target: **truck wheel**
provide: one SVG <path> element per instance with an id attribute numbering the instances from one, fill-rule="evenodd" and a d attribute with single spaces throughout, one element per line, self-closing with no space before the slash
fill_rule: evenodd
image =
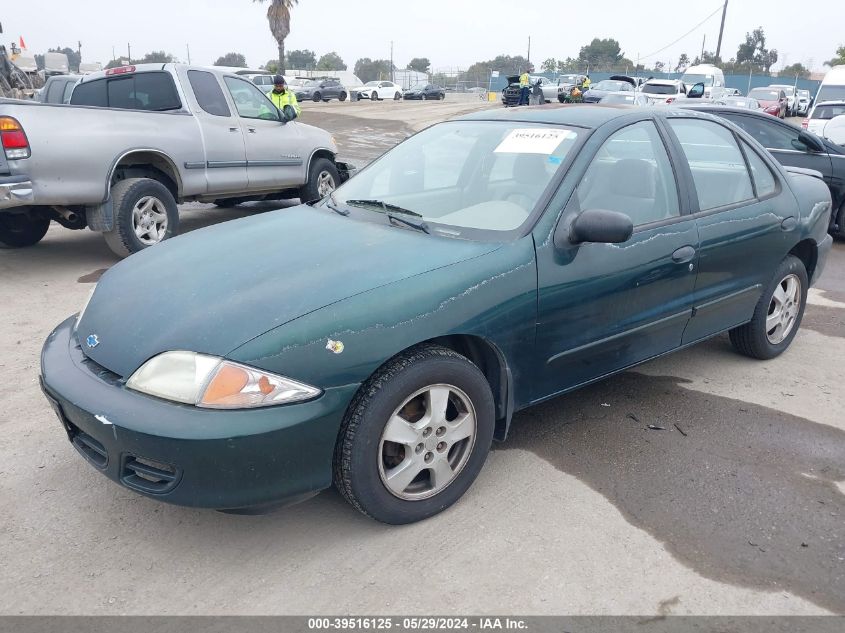
<path id="1" fill-rule="evenodd" d="M 789 255 L 781 263 L 759 300 L 751 321 L 745 325 L 729 330 L 730 340 L 736 351 L 746 356 L 762 360 L 773 359 L 787 349 L 799 329 L 805 309 L 808 286 L 808 276 L 803 262 L 795 256 Z"/>
<path id="2" fill-rule="evenodd" d="M 322 99 L 321 93 L 317 92 L 315 92 L 312 98 L 314 102 L 320 102 Z"/>
<path id="3" fill-rule="evenodd" d="M 332 193 L 340 183 L 340 177 L 336 166 L 331 160 L 324 158 L 318 158 L 312 162 L 309 171 L 309 175 L 307 183 L 300 190 L 300 202 L 305 203 L 322 199 Z"/>
<path id="4" fill-rule="evenodd" d="M 341 92 L 339 95 L 339 101 L 344 102 L 347 98 L 347 93 L 345 92 Z"/>
<path id="5" fill-rule="evenodd" d="M 145 178 L 129 178 L 114 185 L 111 192 L 115 216 L 114 229 L 103 234 L 110 249 L 121 258 L 154 245 L 175 235 L 178 229 L 179 218 L 176 201 L 170 191 L 161 183 L 153 179 Z"/>
<path id="6" fill-rule="evenodd" d="M 421 520 L 445 510 L 464 494 L 479 474 L 489 452 L 495 424 L 494 403 L 489 384 L 480 370 L 465 357 L 449 349 L 433 345 L 426 345 L 406 351 L 386 364 L 364 383 L 350 404 L 341 427 L 335 449 L 333 468 L 334 483 L 344 497 L 359 511 L 379 521 L 391 524 L 405 524 Z"/>
<path id="7" fill-rule="evenodd" d="M 31 246 L 37 244 L 45 235 L 49 227 L 50 222 L 49 218 L 35 217 L 27 213 L 0 212 L 0 248 L 18 248 Z"/>

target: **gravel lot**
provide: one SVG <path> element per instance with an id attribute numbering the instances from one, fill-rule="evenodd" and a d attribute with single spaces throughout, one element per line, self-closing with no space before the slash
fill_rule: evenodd
<path id="1" fill-rule="evenodd" d="M 764 364 L 735 355 L 724 336 L 516 415 L 510 440 L 496 446 L 475 486 L 452 510 L 420 524 L 398 528 L 377 524 L 359 515 L 331 490 L 304 504 L 263 516 L 236 516 L 169 506 L 145 499 L 106 480 L 75 453 L 38 388 L 39 349 L 53 325 L 78 309 L 98 276 L 116 261 L 99 236 L 88 231 L 71 232 L 55 226 L 36 248 L 0 252 L 0 298 L 7 335 L 0 340 L 0 455 L 0 535 L 0 614 L 257 614 L 372 613 L 701 614 L 845 614 L 845 418 L 842 414 L 842 364 L 845 348 L 845 242 L 836 243 L 821 285 L 811 292 L 805 323 L 787 354 Z M 362 165 L 412 132 L 435 121 L 488 104 L 449 98 L 445 102 L 305 104 L 304 121 L 328 128 L 338 138 L 344 158 Z M 278 207 L 278 203 L 255 203 L 228 210 L 189 204 L 184 209 L 184 231 Z"/>

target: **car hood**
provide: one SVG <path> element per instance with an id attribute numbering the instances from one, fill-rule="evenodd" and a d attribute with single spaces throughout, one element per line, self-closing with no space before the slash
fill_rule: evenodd
<path id="1" fill-rule="evenodd" d="M 210 227 L 162 243 L 119 262 L 102 277 L 79 324 L 77 334 L 85 354 L 108 370 L 126 378 L 149 358 L 168 350 L 185 350 L 223 356 L 253 338 L 301 316 L 360 293 L 490 252 L 497 244 L 440 237 L 382 223 L 337 215 L 329 210 L 302 205 Z"/>

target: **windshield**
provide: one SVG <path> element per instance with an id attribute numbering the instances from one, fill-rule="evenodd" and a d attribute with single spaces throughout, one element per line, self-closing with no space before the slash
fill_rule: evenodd
<path id="1" fill-rule="evenodd" d="M 627 82 L 614 80 L 602 80 L 591 88 L 594 89 L 608 91 L 633 91 L 633 86 Z"/>
<path id="2" fill-rule="evenodd" d="M 714 76 L 712 75 L 697 74 L 691 73 L 685 73 L 680 80 L 687 85 L 693 85 L 697 83 L 703 83 L 707 87 L 713 86 L 714 82 Z"/>
<path id="3" fill-rule="evenodd" d="M 678 94 L 678 87 L 674 85 L 652 84 L 647 83 L 642 87 L 642 92 L 648 94 L 667 95 Z"/>
<path id="4" fill-rule="evenodd" d="M 758 100 L 769 101 L 777 101 L 780 99 L 780 95 L 779 91 L 759 88 L 758 89 L 754 89 L 749 93 L 749 97 L 754 98 Z"/>
<path id="5" fill-rule="evenodd" d="M 826 101 L 841 101 L 845 100 L 845 85 L 823 85 L 819 90 L 816 96 L 815 102 L 820 103 Z"/>
<path id="6" fill-rule="evenodd" d="M 635 94 L 626 95 L 628 94 L 609 94 L 602 98 L 601 101 L 602 104 L 625 104 L 634 105 Z"/>
<path id="7" fill-rule="evenodd" d="M 425 222 L 432 231 L 456 237 L 471 237 L 474 230 L 503 232 L 517 229 L 526 222 L 539 199 L 577 140 L 578 132 L 567 127 L 516 122 L 454 121 L 433 126 L 402 143 L 336 190 L 333 196 L 335 202 L 351 208 L 362 208 L 379 213 L 407 214 L 418 222 Z"/>
<path id="8" fill-rule="evenodd" d="M 378 86 L 380 82 L 376 81 L 369 81 L 364 84 L 364 86 Z"/>
<path id="9" fill-rule="evenodd" d="M 315 87 L 319 86 L 321 82 L 318 80 L 308 80 L 303 83 L 304 88 L 305 87 Z"/>
<path id="10" fill-rule="evenodd" d="M 774 86 L 770 86 L 784 91 L 786 95 L 791 96 L 795 95 L 794 94 L 794 88 L 793 86 L 783 85 L 772 85 Z"/>
<path id="11" fill-rule="evenodd" d="M 815 107 L 811 116 L 812 119 L 817 119 L 828 120 L 838 116 L 845 115 L 845 103 L 834 103 L 830 104 L 820 104 Z"/>

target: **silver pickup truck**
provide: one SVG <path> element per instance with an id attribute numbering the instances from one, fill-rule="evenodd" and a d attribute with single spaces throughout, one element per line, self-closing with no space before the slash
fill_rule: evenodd
<path id="1" fill-rule="evenodd" d="M 0 247 L 14 248 L 34 245 L 43 238 L 52 219 L 68 228 L 101 231 L 113 252 L 124 257 L 176 234 L 179 220 L 177 203 L 195 201 L 231 204 L 247 200 L 297 198 L 307 202 L 327 195 L 350 174 L 351 167 L 336 161 L 337 147 L 330 133 L 294 120 L 297 115 L 289 105 L 281 112 L 254 83 L 230 73 L 178 64 L 147 64 L 121 67 L 86 76 L 75 86 L 68 106 L 0 99 Z"/>

